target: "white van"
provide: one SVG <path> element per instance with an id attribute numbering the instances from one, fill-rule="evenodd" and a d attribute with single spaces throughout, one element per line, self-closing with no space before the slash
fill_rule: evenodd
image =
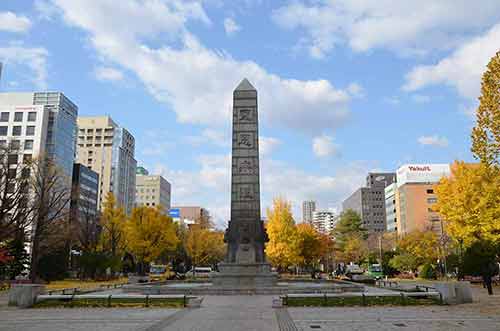
<path id="1" fill-rule="evenodd" d="M 210 273 L 212 272 L 212 268 L 210 267 L 195 267 L 194 270 L 192 269 L 187 272 L 186 273 L 186 277 L 189 278 L 197 277 L 198 278 L 203 278 L 207 277 L 208 278 Z"/>

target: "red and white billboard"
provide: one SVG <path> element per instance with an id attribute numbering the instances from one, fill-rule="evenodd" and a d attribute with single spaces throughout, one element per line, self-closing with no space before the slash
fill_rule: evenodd
<path id="1" fill-rule="evenodd" d="M 410 183 L 437 183 L 443 177 L 449 176 L 451 172 L 450 168 L 450 164 L 407 164 L 400 167 L 397 171 L 397 186 L 399 187 L 405 184 Z"/>

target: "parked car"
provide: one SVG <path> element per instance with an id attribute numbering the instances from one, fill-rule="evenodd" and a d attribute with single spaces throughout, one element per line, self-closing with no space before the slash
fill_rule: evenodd
<path id="1" fill-rule="evenodd" d="M 377 280 L 382 278 L 383 276 L 382 266 L 379 264 L 370 264 L 368 268 L 367 274 Z"/>
<path id="2" fill-rule="evenodd" d="M 195 268 L 188 271 L 185 275 L 188 278 L 195 278 L 193 277 L 200 278 L 208 278 L 210 273 L 213 271 L 211 267 L 195 267 Z"/>

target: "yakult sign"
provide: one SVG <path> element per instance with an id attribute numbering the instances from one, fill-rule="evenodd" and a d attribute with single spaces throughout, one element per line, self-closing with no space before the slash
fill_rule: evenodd
<path id="1" fill-rule="evenodd" d="M 442 177 L 449 176 L 451 172 L 449 164 L 407 164 L 400 167 L 397 171 L 397 186 L 399 187 L 405 184 L 410 183 L 437 183 Z"/>

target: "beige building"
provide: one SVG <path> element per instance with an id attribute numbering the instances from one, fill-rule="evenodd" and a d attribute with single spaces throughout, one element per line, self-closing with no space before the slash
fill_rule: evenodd
<path id="1" fill-rule="evenodd" d="M 442 233 L 442 224 L 440 216 L 433 209 L 433 205 L 437 202 L 437 198 L 435 194 L 435 187 L 438 183 L 409 183 L 401 186 L 396 192 L 396 225 L 398 233 L 402 235 L 418 230 L 421 231 L 431 230 L 438 234 Z"/>
<path id="2" fill-rule="evenodd" d="M 435 187 L 441 178 L 450 176 L 450 164 L 408 164 L 400 167 L 397 172 L 397 188 L 395 193 L 396 225 L 398 234 L 403 235 L 417 230 L 420 231 L 432 230 L 438 234 L 442 234 L 443 228 L 442 220 L 437 212 L 435 212 L 433 207 L 437 202 L 437 198 L 435 194 Z"/>
<path id="3" fill-rule="evenodd" d="M 136 179 L 136 205 L 138 206 L 142 205 L 147 206 L 162 206 L 164 210 L 165 214 L 167 214 L 170 208 L 171 200 L 171 186 L 169 182 L 159 175 L 143 175 L 137 174 Z"/>
<path id="4" fill-rule="evenodd" d="M 93 170 L 99 174 L 98 207 L 101 210 L 108 192 L 112 192 L 116 198 L 118 204 L 122 206 L 128 215 L 135 205 L 136 181 L 135 138 L 125 129 L 116 124 L 109 116 L 96 116 L 94 117 L 78 117 L 77 123 L 78 129 L 77 162 L 82 164 Z"/>
<path id="5" fill-rule="evenodd" d="M 202 207 L 196 206 L 179 206 L 170 208 L 173 210 L 177 209 L 179 215 L 178 219 L 184 224 L 194 224 L 194 223 L 206 225 L 210 224 L 210 216 L 208 210 Z"/>

